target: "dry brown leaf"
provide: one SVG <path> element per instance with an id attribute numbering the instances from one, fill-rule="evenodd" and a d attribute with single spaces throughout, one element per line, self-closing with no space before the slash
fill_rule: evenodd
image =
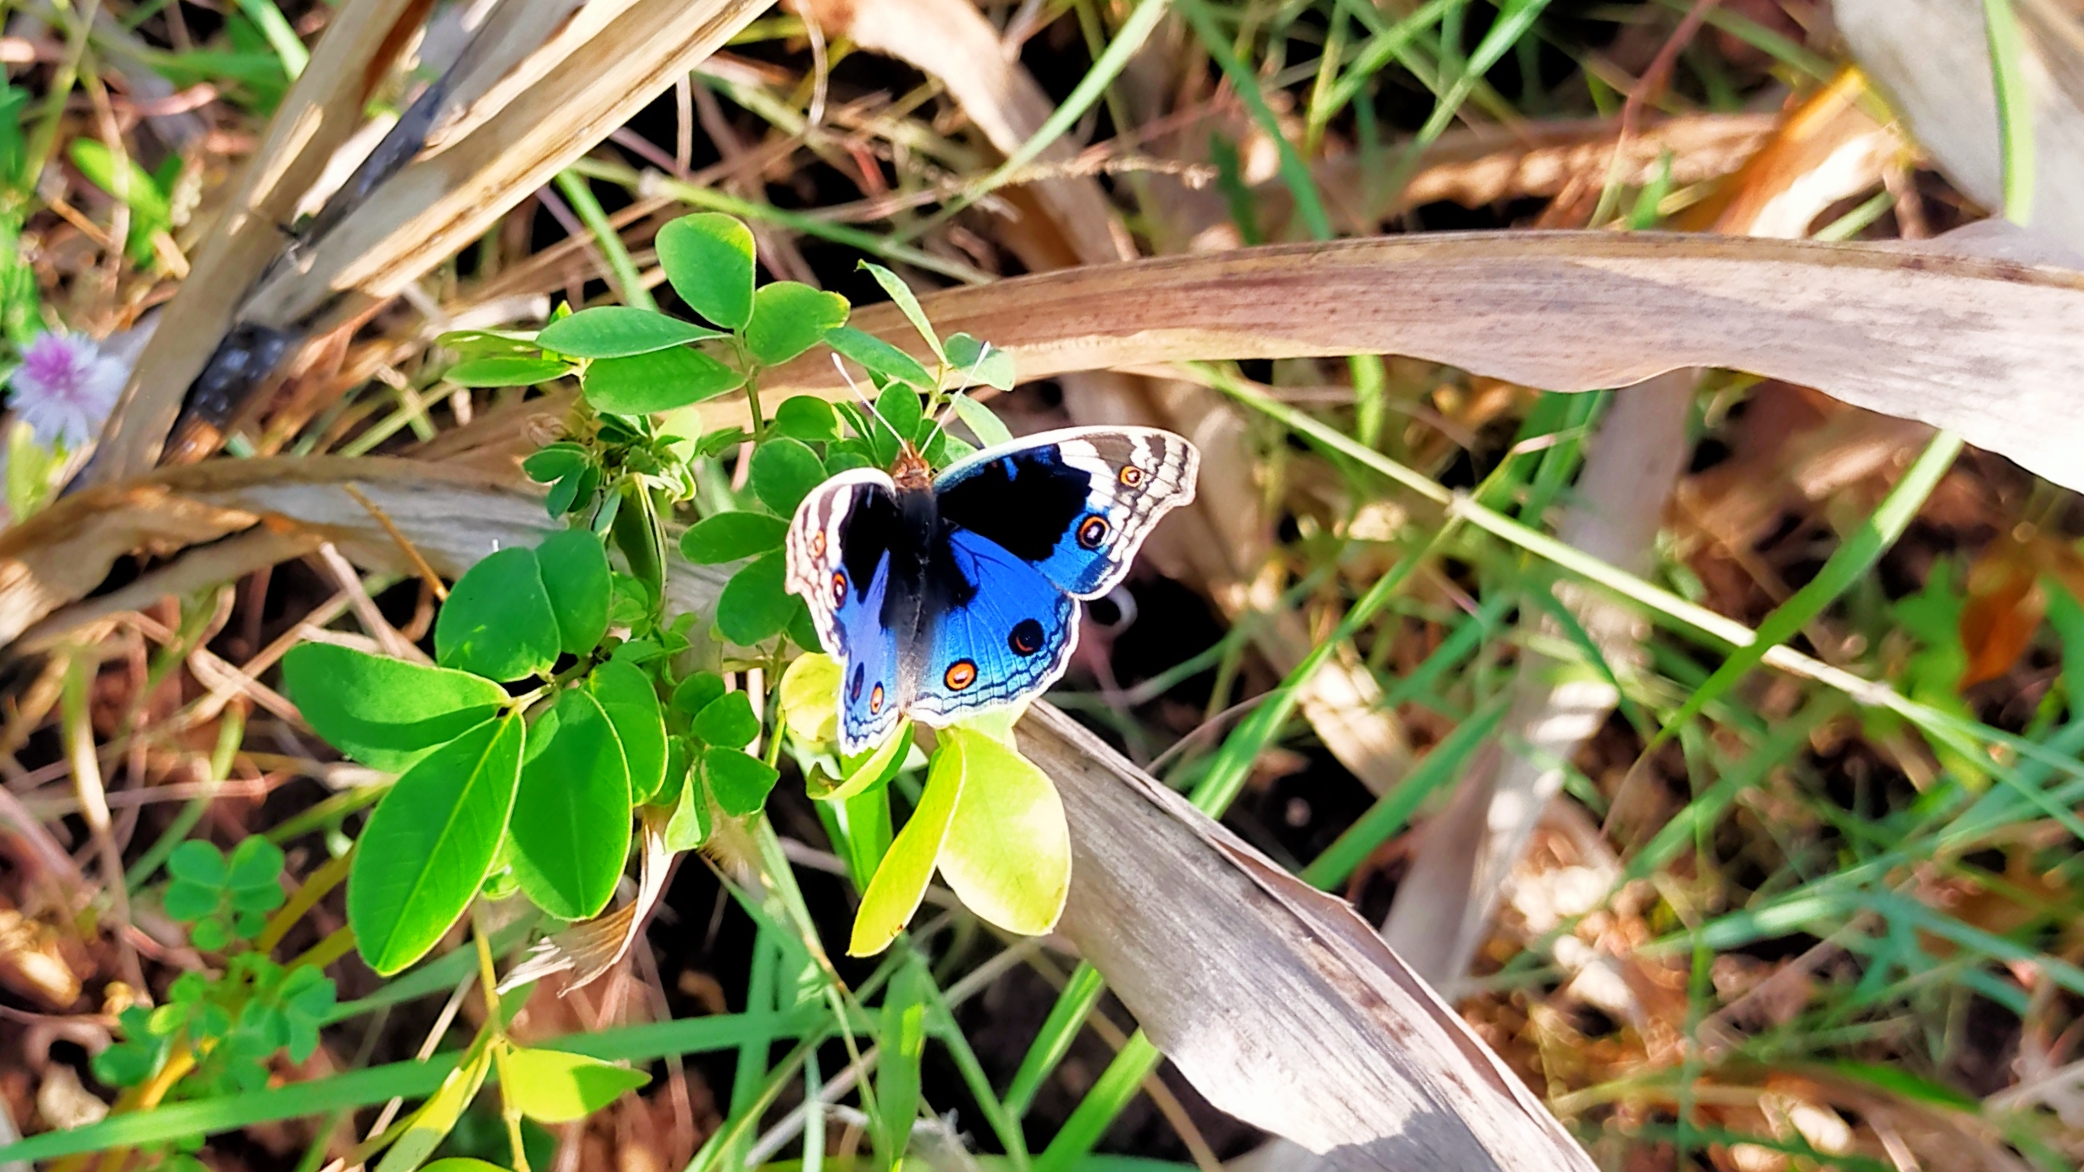
<path id="1" fill-rule="evenodd" d="M 1968 661 L 1958 684 L 1962 689 L 2008 674 L 2038 629 L 2047 603 L 2037 581 L 2043 559 L 2030 543 L 2019 540 L 2016 533 L 2007 533 L 1983 551 L 1970 568 L 1958 631 Z"/>
<path id="2" fill-rule="evenodd" d="M 1221 1109 L 1321 1154 L 1345 1169 L 1586 1170 L 1595 1166 L 1539 1101 L 1468 1028 L 1344 903 L 1301 883 L 1161 785 L 1136 771 L 1088 732 L 1051 708 L 1037 704 L 1019 726 L 1021 750 L 1056 780 L 1071 825 L 1074 856 L 1070 897 L 1060 928 L 1096 966 L 1157 1045 L 1204 1097 Z"/>
<path id="3" fill-rule="evenodd" d="M 932 294 L 921 302 L 941 330 L 965 330 L 1011 351 L 1023 379 L 1189 359 L 1321 356 L 1374 352 L 1411 355 L 1532 386 L 1568 391 L 1623 386 L 1683 366 L 1727 367 L 1816 387 L 1846 402 L 1948 428 L 2064 486 L 2084 487 L 2084 404 L 2073 392 L 2074 371 L 2084 367 L 2084 273 L 1910 247 L 1601 232 L 1500 232 L 1388 238 L 1260 248 L 1052 273 Z M 771 389 L 849 394 L 826 363 L 803 359 L 776 373 Z M 919 346 L 893 308 L 870 307 L 855 321 L 899 345 Z M 704 409 L 708 427 L 728 421 L 733 405 Z"/>

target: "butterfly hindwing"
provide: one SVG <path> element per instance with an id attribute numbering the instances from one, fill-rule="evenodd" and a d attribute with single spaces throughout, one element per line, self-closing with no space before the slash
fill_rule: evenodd
<path id="1" fill-rule="evenodd" d="M 845 668 L 839 699 L 842 750 L 853 754 L 881 741 L 899 722 L 905 709 L 900 634 L 886 617 L 892 582 L 894 544 L 900 546 L 898 508 L 893 483 L 883 472 L 865 469 L 843 473 L 821 484 L 798 507 L 786 537 L 787 590 L 805 599 L 822 644 Z"/>
<path id="2" fill-rule="evenodd" d="M 977 452 L 943 471 L 935 480 L 938 511 L 943 520 L 981 535 L 1034 568 L 1051 583 L 1075 598 L 1094 598 L 1112 589 L 1123 578 L 1144 538 L 1166 511 L 1193 500 L 1199 452 L 1183 438 L 1157 429 L 1094 427 L 1048 432 Z"/>
<path id="3" fill-rule="evenodd" d="M 927 580 L 936 585 L 927 597 L 934 614 L 930 639 L 910 705 L 914 718 L 936 727 L 978 711 L 1011 705 L 1041 693 L 1063 673 L 1076 640 L 1077 602 L 1028 563 L 982 535 L 963 528 L 949 528 L 944 545 L 933 552 Z"/>

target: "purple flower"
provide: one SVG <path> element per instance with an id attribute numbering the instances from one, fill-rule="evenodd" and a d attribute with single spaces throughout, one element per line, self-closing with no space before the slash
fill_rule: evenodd
<path id="1" fill-rule="evenodd" d="M 39 335 L 24 349 L 20 366 L 10 374 L 11 403 L 20 418 L 30 424 L 39 443 L 76 450 L 96 437 L 126 384 L 129 372 L 126 362 L 102 354 L 94 341 L 84 335 L 49 332 Z"/>

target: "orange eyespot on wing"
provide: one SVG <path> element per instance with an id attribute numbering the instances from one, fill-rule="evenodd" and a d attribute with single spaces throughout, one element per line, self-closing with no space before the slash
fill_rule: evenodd
<path id="1" fill-rule="evenodd" d="M 1146 476 L 1143 470 L 1133 465 L 1125 465 L 1119 470 L 1118 477 L 1119 483 L 1125 486 L 1133 488 L 1140 486 L 1144 481 Z"/>
<path id="2" fill-rule="evenodd" d="M 950 690 L 959 692 L 971 686 L 977 680 L 977 669 L 973 661 L 963 659 L 951 664 L 944 674 L 944 682 Z"/>
<path id="3" fill-rule="evenodd" d="M 833 602 L 835 606 L 843 605 L 846 591 L 847 583 L 844 571 L 835 571 L 832 577 L 832 584 Z"/>
<path id="4" fill-rule="evenodd" d="M 870 694 L 869 707 L 871 715 L 880 714 L 885 698 L 885 693 L 882 684 L 878 683 L 873 688 Z"/>

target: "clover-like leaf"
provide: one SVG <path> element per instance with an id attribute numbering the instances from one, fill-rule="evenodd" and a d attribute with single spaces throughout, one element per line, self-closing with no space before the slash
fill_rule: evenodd
<path id="1" fill-rule="evenodd" d="M 585 1056 L 559 1051 L 516 1047 L 508 1053 L 504 1070 L 509 1080 L 503 1088 L 521 1113 L 544 1123 L 565 1123 L 579 1120 L 613 1102 L 624 1093 L 647 1084 L 648 1074 Z"/>
<path id="2" fill-rule="evenodd" d="M 683 534 L 680 545 L 683 555 L 694 564 L 718 564 L 736 561 L 781 548 L 789 523 L 778 517 L 746 510 L 735 510 L 714 514 L 699 521 Z"/>
<path id="3" fill-rule="evenodd" d="M 762 365 L 777 366 L 810 349 L 829 331 L 845 323 L 849 307 L 845 297 L 795 282 L 778 281 L 759 288 L 754 295 L 752 315 L 744 330 L 746 346 Z"/>
<path id="4" fill-rule="evenodd" d="M 560 628 L 543 583 L 535 550 L 511 548 L 493 552 L 476 563 L 456 582 L 436 621 L 434 635 L 439 664 L 495 680 L 514 680 L 551 669 L 561 649 Z"/>
<path id="5" fill-rule="evenodd" d="M 749 695 L 741 690 L 724 694 L 703 707 L 693 720 L 693 732 L 709 745 L 742 749 L 758 737 L 761 727 L 759 715 L 754 711 Z"/>
<path id="6" fill-rule="evenodd" d="M 518 715 L 488 721 L 429 754 L 402 775 L 371 816 L 360 837 L 347 884 L 347 913 L 361 955 L 379 974 L 390 975 L 412 963 L 433 946 L 468 906 L 487 873 L 507 826 L 520 771 L 526 732 Z"/>
<path id="7" fill-rule="evenodd" d="M 167 858 L 166 869 L 170 876 L 214 892 L 221 890 L 229 884 L 230 868 L 223 853 L 212 844 L 198 840 L 187 840 L 177 846 Z"/>
<path id="8" fill-rule="evenodd" d="M 625 357 L 600 359 L 589 363 L 582 379 L 582 394 L 599 411 L 623 415 L 644 415 L 676 409 L 721 395 L 744 385 L 745 375 L 708 354 L 682 346 Z"/>
<path id="9" fill-rule="evenodd" d="M 307 722 L 330 744 L 364 764 L 390 772 L 401 772 L 433 749 L 490 718 L 508 701 L 506 691 L 487 679 L 466 672 L 420 665 L 331 644 L 305 643 L 291 649 L 282 660 L 283 686 Z"/>
<path id="10" fill-rule="evenodd" d="M 703 777 L 718 806 L 726 813 L 735 817 L 750 817 L 762 808 L 779 775 L 775 767 L 741 750 L 713 745 L 704 751 L 702 759 Z"/>
<path id="11" fill-rule="evenodd" d="M 773 432 L 778 435 L 807 442 L 829 442 L 839 438 L 838 419 L 830 403 L 817 395 L 795 395 L 784 400 L 775 410 L 771 422 Z"/>
<path id="12" fill-rule="evenodd" d="M 937 863 L 945 880 L 971 911 L 996 926 L 1025 935 L 1041 935 L 1053 929 L 1067 898 L 1071 861 L 1069 835 L 1061 801 L 1052 780 L 1011 746 L 983 732 L 958 726 L 944 730 L 933 768 L 938 769 L 944 756 L 955 758 L 966 779 Z"/>
<path id="13" fill-rule="evenodd" d="M 754 314 L 755 244 L 750 230 L 738 219 L 719 213 L 698 213 L 671 221 L 658 231 L 655 244 L 660 264 L 674 290 L 689 307 L 706 319 L 731 330 L 743 329 Z"/>
<path id="14" fill-rule="evenodd" d="M 266 838 L 259 835 L 251 835 L 240 842 L 233 850 L 228 861 L 227 885 L 236 892 L 259 889 L 280 892 L 279 880 L 285 860 L 284 855 L 280 848 Z"/>
<path id="15" fill-rule="evenodd" d="M 651 800 L 664 780 L 668 753 L 662 709 L 650 676 L 633 664 L 618 658 L 595 669 L 586 685 L 614 727 L 625 756 L 629 777 L 630 799 L 639 803 Z"/>
<path id="16" fill-rule="evenodd" d="M 782 518 L 792 517 L 798 505 L 827 475 L 823 462 L 807 445 L 792 439 L 774 439 L 760 445 L 753 454 L 750 470 L 751 483 L 760 500 Z"/>
<path id="17" fill-rule="evenodd" d="M 710 703 L 725 694 L 728 688 L 721 675 L 704 669 L 690 674 L 675 687 L 670 700 L 671 707 L 679 713 L 691 717 L 700 712 Z"/>
<path id="18" fill-rule="evenodd" d="M 584 309 L 547 325 L 537 335 L 538 345 L 547 350 L 580 358 L 605 359 L 641 355 L 720 336 L 718 332 L 655 311 L 629 306 L 611 305 Z"/>
<path id="19" fill-rule="evenodd" d="M 715 619 L 717 628 L 729 642 L 742 647 L 751 647 L 781 632 L 788 623 L 799 600 L 785 590 L 786 568 L 784 554 L 779 550 L 760 556 L 733 576 L 719 596 Z"/>
<path id="20" fill-rule="evenodd" d="M 608 627 L 613 574 L 600 540 L 587 530 L 562 530 L 545 539 L 536 552 L 540 576 L 558 626 L 561 648 L 568 653 L 584 655 L 600 642 Z"/>
<path id="21" fill-rule="evenodd" d="M 630 836 L 630 782 L 621 742 L 597 700 L 584 689 L 566 689 L 530 731 L 531 750 L 523 766 L 508 831 L 508 854 L 523 892 L 541 909 L 565 920 L 587 920 L 604 909 L 624 869 Z"/>

